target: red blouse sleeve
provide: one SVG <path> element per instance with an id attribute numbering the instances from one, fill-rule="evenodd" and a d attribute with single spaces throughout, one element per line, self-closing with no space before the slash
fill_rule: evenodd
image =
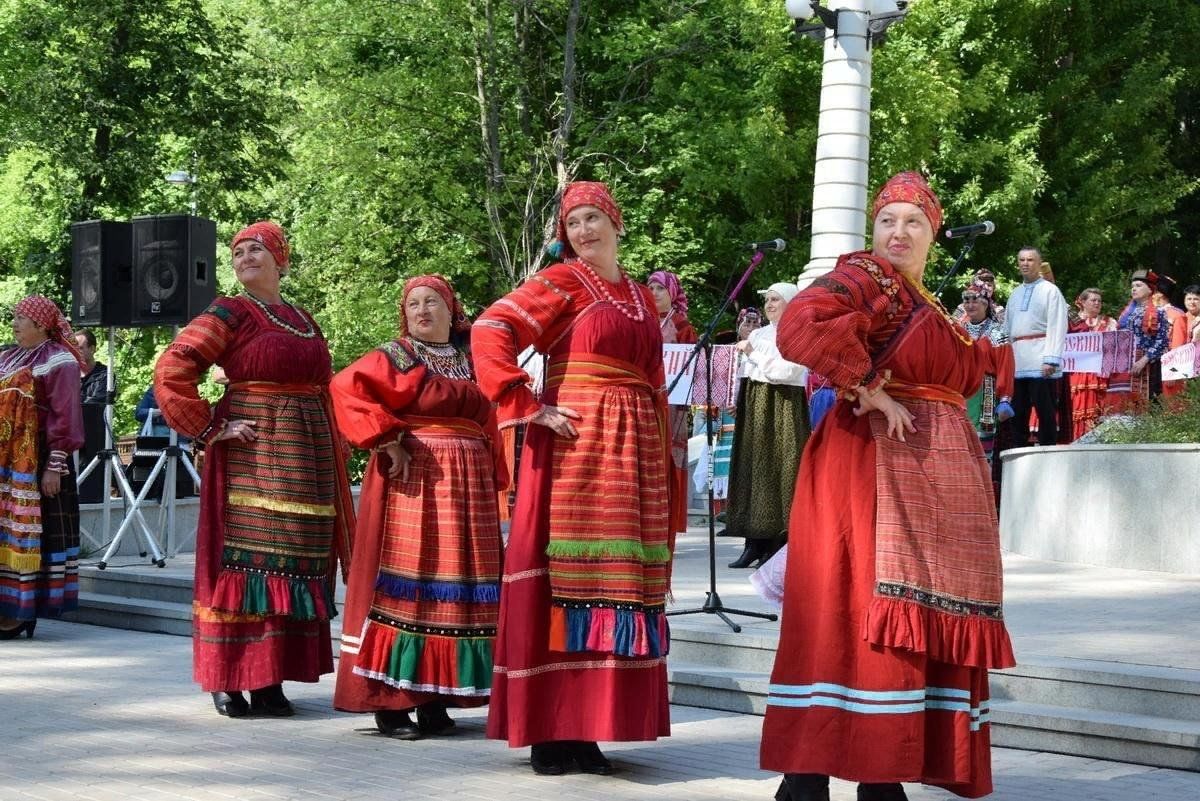
<path id="1" fill-rule="evenodd" d="M 990 350 L 991 368 L 987 371 L 996 376 L 997 399 L 1011 399 L 1014 393 L 1015 371 L 1015 364 L 1012 347 L 1010 343 L 999 345 L 991 345 Z"/>
<path id="2" fill-rule="evenodd" d="M 816 279 L 789 303 L 778 325 L 777 345 L 784 360 L 804 365 L 824 376 L 839 392 L 848 392 L 863 384 L 872 389 L 884 383 L 884 378 L 876 373 L 873 367 L 869 341 L 897 324 L 899 305 L 904 299 L 899 291 L 901 278 L 889 267 L 861 252 L 842 256 L 833 271 Z"/>
<path id="3" fill-rule="evenodd" d="M 674 316 L 674 322 L 676 326 L 676 341 L 680 344 L 695 344 L 698 340 L 698 334 L 685 315 L 677 312 Z"/>
<path id="4" fill-rule="evenodd" d="M 210 432 L 223 425 L 224 421 L 213 421 L 211 405 L 198 394 L 198 385 L 203 375 L 229 347 L 234 338 L 239 316 L 233 299 L 219 299 L 207 310 L 198 316 L 182 330 L 156 363 L 154 374 L 154 394 L 162 414 L 169 426 L 184 435 L 204 442 Z"/>
<path id="5" fill-rule="evenodd" d="M 46 416 L 46 439 L 48 449 L 68 455 L 84 445 L 84 436 L 80 390 L 81 379 L 78 362 L 64 348 L 60 354 L 55 354 L 47 364 L 48 370 L 42 378 L 48 412 Z"/>
<path id="6" fill-rule="evenodd" d="M 366 449 L 394 440 L 405 426 L 403 412 L 416 398 L 428 370 L 398 343 L 393 342 L 362 357 L 335 375 L 330 385 L 335 417 L 340 431 L 355 447 Z"/>
<path id="7" fill-rule="evenodd" d="M 526 421 L 535 415 L 542 407 L 528 387 L 529 375 L 517 365 L 518 354 L 531 344 L 543 353 L 569 321 L 575 304 L 570 291 L 576 282 L 567 265 L 556 264 L 532 276 L 519 287 L 494 303 L 479 316 L 472 329 L 471 346 L 479 385 L 485 396 L 497 404 L 497 417 L 502 427 Z"/>

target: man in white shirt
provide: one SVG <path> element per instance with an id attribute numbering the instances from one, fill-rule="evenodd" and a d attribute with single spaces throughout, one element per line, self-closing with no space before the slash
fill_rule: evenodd
<path id="1" fill-rule="evenodd" d="M 1012 343 L 1015 365 L 1015 386 L 1011 404 L 1013 408 L 1014 447 L 1025 447 L 1029 440 L 1029 422 L 1031 409 L 1036 408 L 1038 415 L 1038 445 L 1055 445 L 1058 431 L 1057 408 L 1058 383 L 1062 376 L 1061 364 L 1068 322 L 1066 301 L 1058 288 L 1042 276 L 1042 255 L 1036 247 L 1024 247 L 1018 253 L 1018 266 L 1023 282 L 1010 296 L 1007 306 L 1004 325 L 1005 332 Z"/>

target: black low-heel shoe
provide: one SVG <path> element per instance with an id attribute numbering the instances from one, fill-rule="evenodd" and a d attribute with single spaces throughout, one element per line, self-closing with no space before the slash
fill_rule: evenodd
<path id="1" fill-rule="evenodd" d="M 900 783 L 859 783 L 857 790 L 857 801 L 909 801 Z"/>
<path id="2" fill-rule="evenodd" d="M 283 693 L 281 684 L 277 684 L 250 691 L 250 710 L 256 714 L 263 714 L 275 717 L 289 717 L 295 715 L 295 709 Z"/>
<path id="3" fill-rule="evenodd" d="M 28 639 L 32 639 L 37 621 L 34 619 L 22 622 L 14 628 L 0 630 L 0 640 L 9 640 L 18 638 L 23 632 Z"/>
<path id="4" fill-rule="evenodd" d="M 611 762 L 603 755 L 596 742 L 582 741 L 571 741 L 567 745 L 570 755 L 581 772 L 596 775 L 609 775 L 614 771 Z"/>
<path id="5" fill-rule="evenodd" d="M 795 774 L 785 774 L 775 796 L 776 801 L 830 801 L 829 786 L 829 777 L 821 774 Z"/>
<path id="6" fill-rule="evenodd" d="M 375 711 L 374 718 L 377 728 L 381 734 L 401 740 L 414 741 L 421 739 L 422 733 L 417 724 L 413 723 L 407 711 L 387 710 Z"/>
<path id="7" fill-rule="evenodd" d="M 211 692 L 212 701 L 217 712 L 221 715 L 233 718 L 246 717 L 250 712 L 250 705 L 240 691 Z"/>
<path id="8" fill-rule="evenodd" d="M 761 548 L 758 540 L 747 539 L 743 552 L 733 561 L 727 565 L 729 568 L 738 569 L 751 567 L 761 556 Z"/>
<path id="9" fill-rule="evenodd" d="M 564 744 L 559 742 L 546 742 L 532 745 L 531 750 L 530 762 L 534 772 L 539 775 L 563 775 L 566 771 L 570 759 L 565 752 Z"/>
<path id="10" fill-rule="evenodd" d="M 422 734 L 433 736 L 438 736 L 448 734 L 456 728 L 455 721 L 449 716 L 445 705 L 439 701 L 434 701 L 419 706 L 416 713 L 417 721 L 417 726 Z"/>

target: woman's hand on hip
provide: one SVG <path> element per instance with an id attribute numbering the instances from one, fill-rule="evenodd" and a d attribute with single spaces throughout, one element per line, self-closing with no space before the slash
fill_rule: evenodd
<path id="1" fill-rule="evenodd" d="M 257 421 L 242 419 L 227 421 L 221 432 L 214 441 L 236 439 L 242 442 L 252 442 L 256 439 L 257 435 L 254 429 Z"/>
<path id="2" fill-rule="evenodd" d="M 857 391 L 859 404 L 853 411 L 857 417 L 872 411 L 878 411 L 884 415 L 888 424 L 887 432 L 888 436 L 894 436 L 904 443 L 905 439 L 905 432 L 914 433 L 915 429 L 912 415 L 908 409 L 894 399 L 883 389 L 879 389 L 872 395 L 863 387 L 859 387 Z"/>
<path id="3" fill-rule="evenodd" d="M 581 415 L 570 408 L 544 405 L 538 413 L 532 418 L 531 422 L 548 427 L 558 435 L 572 439 L 578 437 L 578 432 L 570 420 L 581 420 Z"/>
<path id="4" fill-rule="evenodd" d="M 409 476 L 409 468 L 413 457 L 402 447 L 399 440 L 384 446 L 383 450 L 391 460 L 387 473 L 389 479 L 399 478 L 403 481 L 407 481 Z"/>

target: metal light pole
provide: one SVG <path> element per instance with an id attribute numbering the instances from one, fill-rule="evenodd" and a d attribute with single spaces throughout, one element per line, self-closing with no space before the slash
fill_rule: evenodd
<path id="1" fill-rule="evenodd" d="M 165 180 L 169 183 L 175 186 L 191 186 L 190 201 L 189 207 L 191 216 L 196 216 L 198 207 L 198 179 L 196 175 L 186 170 L 175 170 L 165 176 Z"/>
<path id="2" fill-rule="evenodd" d="M 824 30 L 824 56 L 814 180 L 810 259 L 797 282 L 802 286 L 833 268 L 839 255 L 864 248 L 867 212 L 872 66 L 871 38 L 881 39 L 884 29 L 904 16 L 908 3 L 891 0 L 833 0 L 828 8 L 819 6 L 819 0 L 786 0 L 788 14 L 799 21 L 817 15 L 820 24 L 796 29 L 803 34 Z"/>

